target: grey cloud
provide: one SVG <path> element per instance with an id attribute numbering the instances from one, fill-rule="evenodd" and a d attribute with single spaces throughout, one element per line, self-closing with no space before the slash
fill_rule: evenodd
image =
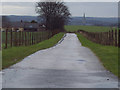
<path id="1" fill-rule="evenodd" d="M 84 11 L 87 15 L 87 16 L 100 17 L 108 17 L 112 16 L 114 16 L 112 17 L 117 16 L 118 12 L 118 3 L 116 2 L 117 3 L 113 2 L 68 2 L 70 3 L 67 2 L 66 4 L 69 8 L 72 14 L 76 16 L 76 15 L 79 16 L 83 15 Z"/>
<path id="2" fill-rule="evenodd" d="M 69 8 L 69 9 L 72 14 L 72 16 L 82 16 L 84 12 L 85 13 L 87 13 L 85 14 L 89 17 L 109 17 L 113 16 L 114 17 L 118 15 L 118 3 L 116 2 L 67 2 L 65 3 Z M 31 8 L 33 8 L 32 10 L 36 9 L 35 8 L 35 2 L 7 2 L 5 3 L 6 2 L 2 3 L 2 7 L 3 5 L 5 9 L 6 6 L 11 6 L 15 8 L 17 7 L 21 7 L 22 10 L 21 10 L 14 11 L 14 15 L 15 13 L 18 14 L 18 11 L 20 11 L 19 14 L 21 13 L 22 14 L 26 13 L 25 14 L 29 13 L 28 14 L 30 13 L 30 15 L 34 15 L 37 14 L 33 11 L 31 11 Z M 7 10 L 6 8 L 5 13 L 4 10 L 3 11 L 4 13 L 3 14 L 8 13 L 7 13 L 9 9 Z M 10 12 L 9 10 L 9 15 L 10 13 L 11 15 L 13 11 L 11 11 L 11 13 Z M 25 8 L 22 8 L 23 7 Z"/>
<path id="3" fill-rule="evenodd" d="M 24 7 L 31 7 L 35 6 L 35 3 L 31 2 L 3 2 L 2 5 L 5 6 L 14 6 L 17 7 L 15 6 Z"/>

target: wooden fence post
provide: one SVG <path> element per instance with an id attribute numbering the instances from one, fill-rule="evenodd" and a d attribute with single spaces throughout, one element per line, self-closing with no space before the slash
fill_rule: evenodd
<path id="1" fill-rule="evenodd" d="M 2 49 L 2 30 L 0 30 L 0 52 Z"/>
<path id="2" fill-rule="evenodd" d="M 39 42 L 39 32 L 37 32 L 38 34 L 38 44 Z"/>
<path id="3" fill-rule="evenodd" d="M 42 33 L 40 31 L 39 33 L 39 42 L 41 42 L 41 37 Z"/>
<path id="4" fill-rule="evenodd" d="M 29 32 L 27 32 L 27 45 L 29 45 Z"/>
<path id="5" fill-rule="evenodd" d="M 31 31 L 30 33 L 30 46 L 31 44 Z"/>
<path id="6" fill-rule="evenodd" d="M 109 45 L 111 45 L 111 31 L 109 31 Z"/>
<path id="7" fill-rule="evenodd" d="M 14 40 L 14 45 L 17 46 L 17 31 L 15 29 Z"/>
<path id="8" fill-rule="evenodd" d="M 36 33 L 35 31 L 34 37 L 35 43 L 33 44 L 36 44 Z"/>
<path id="9" fill-rule="evenodd" d="M 40 43 L 42 40 L 41 36 L 42 38 L 42 32 L 44 31 L 41 31 L 40 34 Z"/>
<path id="10" fill-rule="evenodd" d="M 37 33 L 35 31 L 35 45 L 37 42 Z"/>
<path id="11" fill-rule="evenodd" d="M 24 32 L 22 30 L 22 40 L 21 44 L 24 45 Z"/>
<path id="12" fill-rule="evenodd" d="M 38 33 L 38 44 L 39 42 L 39 31 Z"/>
<path id="13" fill-rule="evenodd" d="M 32 33 L 32 46 L 33 44 L 33 31 Z"/>
<path id="14" fill-rule="evenodd" d="M 100 44 L 102 44 L 102 32 L 100 32 L 100 36 L 101 40 L 100 39 Z"/>
<path id="15" fill-rule="evenodd" d="M 5 44 L 5 48 L 7 48 L 8 38 L 8 29 L 6 29 L 6 39 Z"/>
<path id="16" fill-rule="evenodd" d="M 117 46 L 117 41 L 118 43 L 117 36 L 117 30 L 115 30 L 115 46 Z"/>
<path id="17" fill-rule="evenodd" d="M 114 44 L 114 40 L 113 31 L 112 29 L 111 36 L 111 42 L 113 46 Z"/>
<path id="18" fill-rule="evenodd" d="M 36 40 L 38 44 L 38 32 L 36 32 Z"/>
<path id="19" fill-rule="evenodd" d="M 109 45 L 109 32 L 107 32 L 107 38 L 106 36 L 107 40 L 107 45 Z"/>
<path id="20" fill-rule="evenodd" d="M 34 45 L 36 42 L 36 35 L 34 31 Z"/>
<path id="21" fill-rule="evenodd" d="M 19 47 L 21 44 L 21 30 L 19 33 Z"/>
<path id="22" fill-rule="evenodd" d="M 12 48 L 12 44 L 13 40 L 12 37 L 13 39 L 12 34 L 12 29 L 11 32 L 11 38 L 10 43 Z"/>
<path id="23" fill-rule="evenodd" d="M 26 30 L 25 32 L 25 46 L 27 46 L 27 42 L 26 41 L 27 39 L 26 34 Z"/>
<path id="24" fill-rule="evenodd" d="M 39 32 L 36 33 L 38 33 L 37 36 L 38 34 L 37 39 L 37 43 L 39 43 Z"/>
<path id="25" fill-rule="evenodd" d="M 16 46 L 18 46 L 18 32 L 16 30 Z"/>
<path id="26" fill-rule="evenodd" d="M 35 44 L 35 32 L 33 32 L 33 44 Z"/>
<path id="27" fill-rule="evenodd" d="M 118 34 L 118 46 L 120 49 L 120 29 L 119 27 Z"/>

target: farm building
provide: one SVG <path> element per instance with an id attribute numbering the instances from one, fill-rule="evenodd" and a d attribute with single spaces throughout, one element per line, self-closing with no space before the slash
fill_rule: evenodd
<path id="1" fill-rule="evenodd" d="M 24 23 L 24 27 L 23 25 L 24 29 L 24 31 L 38 31 L 39 25 L 38 23 Z"/>
<path id="2" fill-rule="evenodd" d="M 38 31 L 45 30 L 45 29 L 44 25 L 36 23 L 30 23 L 28 22 L 23 24 L 24 31 L 32 31 L 30 32 Z"/>
<path id="3" fill-rule="evenodd" d="M 11 22 L 9 26 L 8 27 L 8 31 L 12 30 L 13 31 L 32 31 L 30 32 L 38 31 L 45 30 L 43 25 L 38 24 L 38 23 L 24 22 Z M 4 31 L 6 30 L 6 26 L 4 24 L 3 27 L 2 26 L 1 30 Z"/>

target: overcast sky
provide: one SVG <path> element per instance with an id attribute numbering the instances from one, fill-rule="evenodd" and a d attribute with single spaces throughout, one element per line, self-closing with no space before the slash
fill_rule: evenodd
<path id="1" fill-rule="evenodd" d="M 66 2 L 65 4 L 67 5 L 73 17 L 74 16 L 83 16 L 83 13 L 86 13 L 86 16 L 89 17 L 117 17 L 118 15 L 118 3 L 116 2 Z M 35 2 L 3 2 L 2 5 L 2 12 L 0 14 L 5 15 L 25 15 L 34 16 L 36 15 L 35 10 Z"/>
<path id="2" fill-rule="evenodd" d="M 68 2 L 119 2 L 120 0 L 63 0 L 61 1 Z M 1 0 L 1 2 L 33 2 L 40 1 L 42 0 Z M 51 1 L 49 0 L 47 0 L 49 1 Z M 43 0 L 43 1 L 44 1 L 45 0 Z M 51 0 L 52 1 L 54 0 Z"/>

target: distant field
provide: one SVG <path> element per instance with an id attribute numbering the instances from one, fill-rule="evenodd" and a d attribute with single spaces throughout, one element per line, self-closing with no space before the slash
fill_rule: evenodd
<path id="1" fill-rule="evenodd" d="M 90 32 L 105 32 L 111 30 L 111 28 L 110 27 L 96 26 L 78 26 L 70 25 L 72 26 L 68 25 L 70 26 L 65 26 L 65 30 L 68 31 L 72 32 L 73 31 L 84 30 Z"/>

